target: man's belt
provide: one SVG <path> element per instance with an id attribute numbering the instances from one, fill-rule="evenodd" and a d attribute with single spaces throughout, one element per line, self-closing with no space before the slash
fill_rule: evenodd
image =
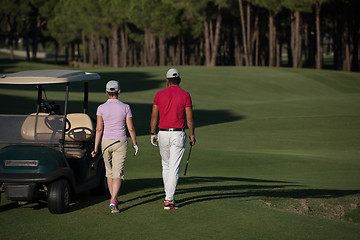
<path id="1" fill-rule="evenodd" d="M 186 131 L 182 128 L 167 128 L 163 129 L 161 128 L 158 130 L 163 131 Z"/>

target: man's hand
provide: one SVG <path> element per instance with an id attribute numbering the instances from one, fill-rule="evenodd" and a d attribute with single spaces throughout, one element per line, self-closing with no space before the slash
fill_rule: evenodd
<path id="1" fill-rule="evenodd" d="M 156 134 L 151 134 L 151 143 L 153 146 L 157 146 L 158 139 Z"/>
<path id="2" fill-rule="evenodd" d="M 190 137 L 190 145 L 193 146 L 195 145 L 196 140 L 194 136 L 190 136 L 189 139 Z"/>
<path id="3" fill-rule="evenodd" d="M 136 156 L 138 152 L 139 148 L 138 149 L 138 145 L 134 145 L 133 147 L 135 151 L 134 156 Z"/>

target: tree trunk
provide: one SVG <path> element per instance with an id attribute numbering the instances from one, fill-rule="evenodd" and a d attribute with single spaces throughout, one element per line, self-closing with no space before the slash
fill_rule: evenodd
<path id="1" fill-rule="evenodd" d="M 338 47 L 341 43 L 340 30 L 340 24 L 338 23 L 340 20 L 340 16 L 337 16 L 335 13 L 332 17 L 332 35 L 334 39 L 333 40 L 332 45 L 334 56 L 333 55 L 334 68 L 338 70 L 340 69 L 340 68 L 341 60 L 340 62 L 341 54 L 341 49 L 342 48 Z"/>
<path id="2" fill-rule="evenodd" d="M 59 45 L 57 41 L 55 39 L 55 64 L 58 64 L 58 60 L 59 50 Z"/>
<path id="3" fill-rule="evenodd" d="M 162 36 L 160 36 L 159 39 L 159 65 L 161 66 L 165 66 L 166 54 L 165 42 L 165 38 Z"/>
<path id="4" fill-rule="evenodd" d="M 211 53 L 210 66 L 216 66 L 216 62 L 217 54 L 219 46 L 220 38 L 221 20 L 222 20 L 221 11 L 221 6 L 218 6 L 217 19 L 216 21 L 215 34 L 213 41 L 211 45 Z M 211 30 L 210 34 L 213 35 L 212 32 L 214 32 L 210 29 Z"/>
<path id="5" fill-rule="evenodd" d="M 180 40 L 180 38 L 177 38 L 177 42 L 175 44 L 174 42 L 173 53 L 173 65 L 180 65 L 180 43 L 181 45 Z"/>
<path id="6" fill-rule="evenodd" d="M 109 64 L 109 49 L 108 42 L 106 37 L 102 37 L 100 38 L 101 42 L 101 49 L 103 53 L 103 64 L 104 66 Z"/>
<path id="7" fill-rule="evenodd" d="M 252 66 L 254 62 L 253 59 L 253 51 L 254 47 L 251 34 L 252 33 L 251 24 L 251 7 L 249 3 L 247 3 L 247 8 L 246 6 L 247 14 L 247 34 L 246 39 L 247 37 L 248 54 L 249 66 Z"/>
<path id="8" fill-rule="evenodd" d="M 128 64 L 129 62 L 128 66 L 131 67 L 135 66 L 134 65 L 134 56 L 133 58 L 134 52 L 133 45 L 134 45 L 131 41 L 129 44 L 129 55 Z"/>
<path id="9" fill-rule="evenodd" d="M 82 57 L 83 61 L 81 62 L 85 63 L 87 62 L 86 49 L 86 40 L 84 31 L 81 31 L 81 35 L 82 47 Z"/>
<path id="10" fill-rule="evenodd" d="M 350 35 L 347 17 L 346 16 L 343 22 L 342 44 L 341 46 L 343 46 L 343 53 L 342 57 L 343 61 L 342 68 L 343 71 L 351 71 L 351 67 L 352 57 L 351 50 Z M 345 16 L 347 15 L 342 15 Z"/>
<path id="11" fill-rule="evenodd" d="M 175 53 L 175 51 L 174 44 L 171 42 L 168 47 L 168 53 L 169 51 L 168 57 L 168 61 L 166 62 L 170 65 L 174 65 Z"/>
<path id="12" fill-rule="evenodd" d="M 129 47 L 129 66 L 131 67 L 135 67 L 133 66 L 137 67 L 138 66 L 137 49 L 137 44 L 133 42 L 130 42 Z"/>
<path id="13" fill-rule="evenodd" d="M 10 60 L 14 60 L 15 56 L 14 58 L 14 49 L 13 40 L 11 40 L 13 39 L 9 40 L 9 52 Z"/>
<path id="14" fill-rule="evenodd" d="M 155 66 L 156 64 L 156 46 L 155 39 L 150 29 L 146 29 L 148 30 L 145 30 L 144 39 L 144 53 L 145 53 L 144 57 L 145 65 L 143 66 Z"/>
<path id="15" fill-rule="evenodd" d="M 219 47 L 220 37 L 221 22 L 222 18 L 221 13 L 221 6 L 218 6 L 217 16 L 216 21 L 215 30 L 212 23 L 212 20 L 207 17 L 206 11 L 205 9 L 203 10 L 204 28 L 205 50 L 205 66 L 214 66 L 216 65 L 217 51 Z"/>
<path id="16" fill-rule="evenodd" d="M 255 15 L 254 30 L 252 36 L 252 44 L 251 42 L 252 49 L 255 49 L 255 56 L 254 54 L 255 60 L 256 61 L 253 61 L 256 67 L 257 66 L 259 65 L 259 43 L 260 37 L 259 22 L 259 18 L 258 13 L 257 11 Z M 252 53 L 251 55 L 253 55 Z M 255 45 L 255 48 L 254 47 Z"/>
<path id="17" fill-rule="evenodd" d="M 104 52 L 102 48 L 101 39 L 98 35 L 95 39 L 97 56 L 97 62 L 99 66 L 103 66 L 104 60 Z"/>
<path id="18" fill-rule="evenodd" d="M 143 64 L 141 65 L 146 66 L 152 66 L 153 64 L 152 47 L 153 49 L 152 42 L 152 34 L 150 30 L 151 29 L 146 29 L 144 35 L 144 47 Z"/>
<path id="19" fill-rule="evenodd" d="M 36 61 L 37 57 L 37 53 L 39 40 L 39 35 L 41 26 L 41 22 L 40 19 L 38 19 L 35 24 L 32 34 L 32 60 L 35 61 Z"/>
<path id="20" fill-rule="evenodd" d="M 302 67 L 302 41 L 300 31 L 300 23 L 301 21 L 300 16 L 300 12 L 298 11 L 294 11 L 296 12 L 291 12 L 291 45 L 292 59 L 292 63 L 294 68 L 298 68 Z"/>
<path id="21" fill-rule="evenodd" d="M 319 1 L 316 1 L 315 4 L 316 30 L 316 50 L 317 48 L 316 57 L 316 69 L 322 69 L 323 54 L 323 50 L 321 34 L 320 16 L 321 4 Z"/>
<path id="22" fill-rule="evenodd" d="M 119 67 L 118 48 L 118 40 L 119 42 L 118 33 L 118 27 L 114 25 L 113 24 L 111 29 L 112 33 L 112 37 L 110 41 L 110 51 L 109 56 L 110 54 L 109 62 L 110 60 L 110 66 L 113 67 Z"/>
<path id="23" fill-rule="evenodd" d="M 259 50 L 260 40 L 260 33 L 259 29 L 256 29 L 255 34 L 255 45 L 256 43 L 255 48 L 255 66 L 259 66 L 259 54 L 260 48 Z M 264 62 L 262 62 L 262 65 L 264 65 Z"/>
<path id="24" fill-rule="evenodd" d="M 153 34 L 151 33 L 150 37 L 151 41 L 150 43 L 152 44 L 150 46 L 151 52 L 150 51 L 151 56 L 151 66 L 155 66 L 158 65 L 157 56 L 157 49 L 156 40 Z"/>
<path id="25" fill-rule="evenodd" d="M 92 67 L 94 66 L 95 58 L 95 51 L 94 44 L 95 46 L 94 34 L 92 31 L 90 35 L 89 51 L 89 62 Z"/>
<path id="26" fill-rule="evenodd" d="M 269 66 L 275 66 L 276 48 L 276 30 L 275 19 L 276 13 L 273 13 L 273 11 L 269 9 Z"/>
<path id="27" fill-rule="evenodd" d="M 248 45 L 246 39 L 246 31 L 245 26 L 244 11 L 242 1 L 243 0 L 238 0 L 239 4 L 240 14 L 241 21 L 241 25 L 243 41 L 244 54 L 245 58 L 245 62 L 246 66 L 249 66 L 250 64 L 248 52 Z"/>
<path id="28" fill-rule="evenodd" d="M 234 30 L 234 52 L 235 66 L 242 66 L 242 61 L 241 48 L 237 35 Z"/>
<path id="29" fill-rule="evenodd" d="M 360 18 L 359 14 L 354 14 L 353 17 L 354 17 L 353 24 L 353 34 L 352 39 L 353 44 L 352 59 L 352 71 L 359 71 L 359 31 L 357 31 L 359 28 L 360 22 Z"/>
<path id="30" fill-rule="evenodd" d="M 143 44 L 140 51 L 140 66 L 147 66 L 147 53 L 145 49 L 146 49 L 145 47 L 145 43 L 143 43 Z"/>
<path id="31" fill-rule="evenodd" d="M 208 21 L 209 22 L 206 12 L 205 8 L 203 11 L 204 30 L 205 52 L 204 51 L 205 56 L 205 61 L 204 65 L 206 66 L 210 66 L 210 57 L 211 53 L 210 46 L 211 42 L 210 37 L 211 37 L 210 32 L 209 25 Z"/>
<path id="32" fill-rule="evenodd" d="M 187 50 L 188 62 L 189 65 L 195 65 L 196 63 L 196 45 L 192 43 L 190 44 L 185 45 L 187 46 Z"/>
<path id="33" fill-rule="evenodd" d="M 24 41 L 24 45 L 26 53 L 26 60 L 29 61 L 30 61 L 30 57 L 29 40 L 29 33 L 25 19 L 23 21 L 23 28 L 24 38 L 23 36 Z"/>
<path id="34" fill-rule="evenodd" d="M 71 61 L 71 43 L 67 43 L 66 48 L 66 61 L 67 65 L 70 65 Z"/>
<path id="35" fill-rule="evenodd" d="M 349 11 L 347 6 L 343 6 L 342 23 L 341 22 L 338 24 L 342 24 L 341 42 L 340 47 L 342 47 L 342 70 L 345 71 L 351 71 L 352 55 L 351 31 L 350 27 L 351 23 L 351 19 Z"/>
<path id="36" fill-rule="evenodd" d="M 13 33 L 12 28 L 9 22 L 11 21 L 8 21 L 7 28 L 8 33 L 8 37 L 9 41 L 8 39 L 9 50 L 10 54 L 9 53 L 10 59 L 10 60 L 14 60 L 14 48 Z"/>
<path id="37" fill-rule="evenodd" d="M 180 46 L 181 48 L 181 65 L 186 65 L 185 49 L 184 37 L 181 33 L 180 37 L 181 41 L 180 40 L 181 44 Z"/>
<path id="38" fill-rule="evenodd" d="M 139 60 L 140 52 L 139 54 L 140 48 L 136 43 L 133 43 L 133 66 L 138 67 L 139 65 Z"/>
<path id="39" fill-rule="evenodd" d="M 126 30 L 127 30 L 127 26 L 128 25 L 125 24 L 121 25 L 120 36 L 121 42 L 120 59 L 120 66 L 123 67 L 127 67 L 128 48 L 128 38 Z"/>
<path id="40" fill-rule="evenodd" d="M 311 49 L 310 47 L 313 40 L 312 36 L 313 35 L 309 34 L 309 29 L 308 25 L 305 25 L 304 28 L 304 44 L 303 42 L 304 57 L 307 65 L 309 66 L 313 66 L 314 64 L 314 62 L 312 58 L 311 59 L 311 55 L 315 56 L 315 53 L 310 53 Z"/>

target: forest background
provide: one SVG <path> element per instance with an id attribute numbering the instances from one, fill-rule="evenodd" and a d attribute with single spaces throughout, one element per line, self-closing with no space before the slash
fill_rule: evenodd
<path id="1" fill-rule="evenodd" d="M 27 61 L 34 61 L 38 59 L 37 55 L 40 50 L 53 55 L 55 62 L 63 61 L 67 64 L 77 67 L 107 66 L 114 67 L 197 65 L 214 66 L 287 66 L 297 68 L 307 67 L 320 69 L 329 68 L 346 71 L 359 71 L 360 1 L 356 0 L 130 0 L 0 0 L 0 48 L 8 48 L 10 60 L 14 59 L 14 51 L 19 49 L 25 51 Z"/>

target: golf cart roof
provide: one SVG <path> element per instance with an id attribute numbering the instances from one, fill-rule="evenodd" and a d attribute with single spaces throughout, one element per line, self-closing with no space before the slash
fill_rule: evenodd
<path id="1" fill-rule="evenodd" d="M 49 84 L 64 83 L 84 81 L 95 80 L 101 79 L 100 78 L 99 74 L 95 73 L 88 73 L 83 71 L 73 70 L 34 70 L 32 71 L 24 71 L 15 73 L 5 74 L 0 77 L 0 84 Z"/>

